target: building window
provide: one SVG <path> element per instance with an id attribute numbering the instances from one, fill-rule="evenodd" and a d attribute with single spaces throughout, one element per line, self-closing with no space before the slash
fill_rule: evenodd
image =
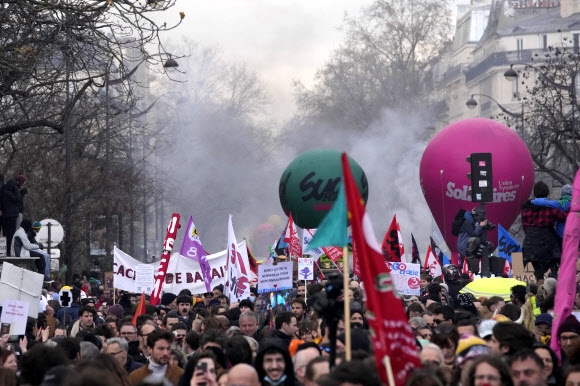
<path id="1" fill-rule="evenodd" d="M 548 35 L 542 35 L 542 47 L 545 51 L 546 50 L 548 49 L 547 36 Z"/>
<path id="2" fill-rule="evenodd" d="M 518 60 L 522 60 L 523 52 L 523 39 L 519 38 L 517 40 L 517 56 Z"/>
<path id="3" fill-rule="evenodd" d="M 579 51 L 580 39 L 580 34 L 576 33 L 574 34 L 573 35 L 573 48 L 576 53 Z"/>
<path id="4" fill-rule="evenodd" d="M 512 84 L 512 98 L 514 99 L 518 99 L 520 98 L 519 89 L 519 82 L 517 78 L 515 81 L 511 82 Z"/>

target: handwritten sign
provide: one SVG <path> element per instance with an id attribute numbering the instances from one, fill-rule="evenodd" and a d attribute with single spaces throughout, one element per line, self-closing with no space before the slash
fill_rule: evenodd
<path id="1" fill-rule="evenodd" d="M 0 317 L 0 321 L 5 328 L 7 324 L 10 325 L 9 334 L 12 335 L 24 335 L 27 321 L 29 304 L 27 302 L 15 300 L 4 300 L 3 305 L 2 313 Z"/>
<path id="2" fill-rule="evenodd" d="M 396 290 L 401 295 L 420 295 L 420 264 L 397 262 L 385 262 L 389 271 Z"/>
<path id="3" fill-rule="evenodd" d="M 274 265 L 264 265 L 262 264 L 258 266 L 259 270 L 258 275 L 258 292 L 260 293 L 278 291 L 291 289 L 292 287 L 293 262 L 284 262 Z"/>
<path id="4" fill-rule="evenodd" d="M 137 290 L 137 292 L 142 292 L 149 293 L 153 290 L 154 282 L 154 277 L 155 273 L 154 266 L 149 264 L 138 264 L 137 266 L 135 282 Z"/>
<path id="5" fill-rule="evenodd" d="M 298 280 L 314 280 L 314 274 L 313 276 L 314 268 L 314 260 L 311 258 L 298 258 Z"/>

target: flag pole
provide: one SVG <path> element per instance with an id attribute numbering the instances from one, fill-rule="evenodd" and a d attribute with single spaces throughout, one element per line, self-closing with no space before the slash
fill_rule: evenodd
<path id="1" fill-rule="evenodd" d="M 347 362 L 351 360 L 351 336 L 350 329 L 351 331 L 350 308 L 350 300 L 347 292 L 349 288 L 349 273 L 348 250 L 348 246 L 343 246 L 343 292 L 344 314 L 345 336 L 345 358 Z"/>
<path id="2" fill-rule="evenodd" d="M 395 382 L 392 368 L 390 358 L 387 354 L 387 356 L 385 356 L 383 360 L 384 362 L 387 374 L 388 382 L 389 382 L 389 386 L 396 386 Z"/>

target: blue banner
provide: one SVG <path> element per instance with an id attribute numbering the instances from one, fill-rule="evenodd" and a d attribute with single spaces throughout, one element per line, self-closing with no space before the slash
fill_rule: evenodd
<path id="1" fill-rule="evenodd" d="M 498 257 L 502 257 L 506 259 L 510 264 L 512 263 L 511 254 L 513 252 L 521 252 L 522 248 L 512 236 L 502 226 L 498 224 Z"/>

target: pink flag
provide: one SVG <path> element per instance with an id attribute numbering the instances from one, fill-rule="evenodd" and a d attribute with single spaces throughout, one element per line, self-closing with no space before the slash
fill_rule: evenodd
<path id="1" fill-rule="evenodd" d="M 190 217 L 188 225 L 182 244 L 180 251 L 180 255 L 191 259 L 198 262 L 200 265 L 201 272 L 203 277 L 207 292 L 211 292 L 211 268 L 207 259 L 205 251 L 202 245 L 196 228 L 191 215 Z"/>
<path id="2" fill-rule="evenodd" d="M 563 248 L 557 285 L 554 311 L 550 346 L 555 352 L 561 361 L 560 343 L 557 334 L 558 329 L 564 320 L 570 315 L 574 305 L 574 301 L 576 290 L 576 268 L 580 238 L 580 169 L 574 179 L 571 205 L 564 229 Z"/>

